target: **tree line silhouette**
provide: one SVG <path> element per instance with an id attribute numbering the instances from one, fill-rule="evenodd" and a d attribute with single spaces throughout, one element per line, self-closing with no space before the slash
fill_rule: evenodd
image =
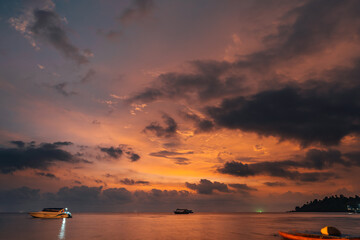
<path id="1" fill-rule="evenodd" d="M 321 200 L 315 199 L 312 201 L 306 203 L 302 206 L 301 207 L 297 206 L 295 208 L 295 212 L 347 212 L 348 210 L 348 205 L 355 206 L 359 207 L 360 201 L 360 197 L 356 195 L 354 196 L 356 197 L 345 197 L 345 196 L 341 194 L 340 196 L 336 195 L 335 196 L 325 197 L 325 198 Z"/>

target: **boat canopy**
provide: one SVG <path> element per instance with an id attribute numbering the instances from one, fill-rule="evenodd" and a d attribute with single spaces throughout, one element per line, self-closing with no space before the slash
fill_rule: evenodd
<path id="1" fill-rule="evenodd" d="M 57 212 L 62 210 L 65 208 L 45 208 L 41 211 L 48 212 Z"/>

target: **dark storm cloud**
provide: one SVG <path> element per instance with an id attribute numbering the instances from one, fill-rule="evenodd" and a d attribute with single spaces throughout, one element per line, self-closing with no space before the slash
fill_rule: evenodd
<path id="1" fill-rule="evenodd" d="M 13 189 L 7 190 L 0 190 L 0 204 L 11 204 L 18 203 L 22 204 L 29 201 L 37 201 L 41 198 L 40 191 L 39 189 L 32 189 L 28 187 L 22 187 L 20 188 Z"/>
<path id="2" fill-rule="evenodd" d="M 36 145 L 35 142 L 32 142 L 25 147 L 11 148 L 0 148 L 0 172 L 5 173 L 3 174 L 11 173 L 18 170 L 31 169 L 47 170 L 49 167 L 58 162 L 77 163 L 81 162 L 90 163 L 90 162 L 79 158 L 71 153 L 66 151 L 59 148 L 60 147 L 59 142 L 55 143 L 43 143 L 39 145 Z"/>
<path id="3" fill-rule="evenodd" d="M 132 0 L 131 6 L 125 9 L 119 18 L 119 19 L 122 23 L 126 23 L 134 20 L 142 18 L 146 16 L 151 12 L 154 7 L 154 1 L 152 0 Z"/>
<path id="4" fill-rule="evenodd" d="M 358 93 L 360 89 L 360 85 L 356 87 L 348 89 L 336 89 L 323 84 L 321 88 L 301 89 L 293 87 L 289 87 L 278 90 L 271 90 L 262 92 L 250 97 L 240 97 L 224 100 L 219 107 L 209 107 L 208 112 L 215 122 L 220 126 L 232 129 L 240 129 L 244 131 L 255 132 L 264 136 L 276 136 L 283 140 L 295 140 L 300 142 L 302 146 L 307 146 L 313 143 L 320 143 L 326 145 L 337 145 L 343 137 L 351 133 L 360 133 L 360 96 Z"/>
<path id="5" fill-rule="evenodd" d="M 176 135 L 177 128 L 177 124 L 175 120 L 171 117 L 166 114 L 163 114 L 162 118 L 166 126 L 165 127 L 161 126 L 158 122 L 153 122 L 149 125 L 144 128 L 143 132 L 149 132 L 147 131 L 153 132 L 156 136 L 168 138 L 173 137 Z"/>
<path id="6" fill-rule="evenodd" d="M 140 155 L 137 154 L 131 151 L 127 151 L 124 153 L 126 153 L 128 158 L 133 162 L 138 161 L 140 159 Z"/>
<path id="7" fill-rule="evenodd" d="M 123 153 L 123 150 L 122 149 L 118 147 L 119 148 L 113 147 L 108 147 L 110 148 L 102 147 L 104 148 L 100 148 L 100 151 L 104 152 L 109 156 L 113 158 L 117 159 L 121 157 Z"/>
<path id="8" fill-rule="evenodd" d="M 74 144 L 71 142 L 65 141 L 63 142 L 56 142 L 52 143 L 55 145 L 62 146 L 69 146 Z"/>
<path id="9" fill-rule="evenodd" d="M 265 43 L 270 43 L 275 42 L 275 45 L 264 51 L 260 52 L 256 55 L 253 55 L 254 58 L 269 60 L 276 60 L 280 58 L 282 60 L 288 60 L 292 58 L 321 51 L 332 45 L 334 41 L 341 39 L 354 39 L 359 33 L 360 22 L 358 13 L 360 9 L 360 3 L 356 1 L 319 0 L 308 1 L 301 6 L 291 10 L 282 19 L 294 17 L 296 20 L 285 23 L 279 25 L 277 34 L 268 36 L 264 39 Z"/>
<path id="10" fill-rule="evenodd" d="M 278 177 L 292 180 L 296 181 L 309 182 L 317 182 L 324 181 L 330 178 L 336 177 L 335 173 L 327 172 L 310 172 L 302 173 L 298 171 L 294 170 L 289 170 L 289 168 L 296 167 L 300 165 L 296 162 L 291 161 L 271 162 L 265 162 L 250 164 L 245 164 L 238 162 L 233 161 L 231 162 L 226 162 L 222 167 L 218 169 L 219 173 L 228 174 L 241 177 L 245 177 L 263 175 L 268 175 L 274 177 Z"/>
<path id="11" fill-rule="evenodd" d="M 192 154 L 195 152 L 191 151 L 185 152 L 181 153 L 183 152 L 178 152 L 172 151 L 162 150 L 164 151 L 155 152 L 148 154 L 151 156 L 162 157 L 167 158 L 175 156 L 184 155 Z"/>
<path id="12" fill-rule="evenodd" d="M 310 149 L 306 154 L 305 158 L 303 162 L 303 166 L 307 168 L 317 169 L 318 170 L 327 169 L 333 167 L 334 164 L 337 164 L 346 166 L 350 166 L 353 164 L 344 159 L 341 152 L 337 150 L 327 150 L 327 151 L 315 149 Z"/>
<path id="13" fill-rule="evenodd" d="M 114 188 L 104 189 L 100 187 L 77 186 L 75 187 L 64 187 L 54 193 L 45 192 L 41 194 L 39 190 L 26 187 L 8 190 L 0 190 L 0 210 L 4 212 L 27 212 L 41 209 L 45 206 L 62 206 L 67 207 L 75 214 L 78 212 L 152 212 L 156 211 L 165 212 L 172 212 L 176 207 L 183 208 L 190 208 L 199 211 L 208 211 L 212 209 L 216 211 L 228 211 L 239 210 L 239 203 L 242 207 L 245 204 L 243 195 L 232 192 L 228 194 L 218 194 L 214 195 L 204 194 L 197 194 L 184 190 L 168 190 L 152 189 L 149 191 L 139 190 L 131 192 L 124 188 Z M 238 197 L 234 198 L 235 193 Z M 244 212 L 247 209 L 243 208 Z"/>
<path id="14" fill-rule="evenodd" d="M 133 152 L 132 148 L 131 148 L 126 145 L 119 145 L 119 147 L 112 147 L 114 146 L 108 147 L 100 147 L 100 151 L 105 153 L 112 158 L 117 159 L 118 159 L 125 154 L 125 156 L 131 160 L 133 162 L 137 161 L 141 158 L 139 154 Z"/>
<path id="15" fill-rule="evenodd" d="M 118 203 L 122 203 L 130 202 L 132 199 L 132 193 L 130 192 L 125 188 L 108 188 L 110 189 L 103 190 L 102 195 L 105 201 L 108 201 Z"/>
<path id="16" fill-rule="evenodd" d="M 208 100 L 232 94 L 237 94 L 243 90 L 242 81 L 242 77 L 228 76 L 222 76 L 231 68 L 231 64 L 226 62 L 208 61 L 192 61 L 191 66 L 195 68 L 194 73 L 168 73 L 160 75 L 153 84 L 155 86 L 146 88 L 145 90 L 135 95 L 128 99 L 128 102 L 152 102 L 159 99 L 166 98 L 174 99 L 179 98 L 183 98 L 189 100 L 197 99 L 198 100 Z"/>
<path id="17" fill-rule="evenodd" d="M 182 112 L 179 114 L 185 118 L 185 119 L 193 121 L 195 123 L 195 127 L 196 127 L 195 133 L 208 132 L 214 130 L 214 123 L 210 120 L 203 118 L 202 118 L 197 115 L 193 113 L 187 112 Z"/>
<path id="18" fill-rule="evenodd" d="M 120 183 L 127 185 L 149 185 L 150 183 L 151 182 L 139 180 L 136 181 L 132 179 L 126 178 L 119 180 Z"/>
<path id="19" fill-rule="evenodd" d="M 283 182 L 264 182 L 264 185 L 271 187 L 284 186 L 288 185 L 287 184 Z"/>
<path id="20" fill-rule="evenodd" d="M 54 47 L 66 57 L 73 60 L 79 64 L 89 63 L 87 57 L 82 54 L 78 48 L 71 43 L 66 32 L 62 23 L 61 17 L 55 12 L 50 10 L 45 10 L 35 9 L 33 13 L 34 15 L 34 23 L 28 28 L 34 36 L 39 38 L 49 43 Z"/>
<path id="21" fill-rule="evenodd" d="M 243 164 L 245 163 L 235 161 L 227 162 L 217 170 L 221 173 L 228 174 L 241 177 L 245 177 L 261 175 L 266 175 L 288 179 L 297 181 L 310 182 L 323 181 L 337 176 L 331 172 L 300 172 L 294 169 L 310 169 L 321 170 L 330 169 L 334 170 L 335 166 L 340 166 L 349 167 L 358 165 L 348 157 L 352 154 L 351 153 L 343 154 L 340 151 L 331 149 L 327 150 L 310 149 L 302 159 L 297 161 L 290 160 L 267 162 L 268 161 L 250 164 Z M 269 186 L 276 186 L 276 183 L 264 183 Z"/>
<path id="22" fill-rule="evenodd" d="M 351 67 L 345 68 L 337 67 L 331 70 L 319 72 L 319 78 L 305 80 L 303 84 L 296 83 L 275 74 L 279 66 L 303 61 L 305 57 L 320 53 L 340 42 L 349 41 L 358 41 L 360 34 L 360 2 L 356 1 L 319 0 L 304 2 L 302 6 L 293 9 L 282 17 L 277 33 L 264 37 L 265 49 L 246 56 L 231 63 L 223 61 L 196 61 L 192 63 L 193 73 L 166 73 L 161 75 L 145 90 L 129 98 L 128 102 L 151 102 L 160 99 L 184 99 L 189 101 L 198 100 L 204 105 L 205 100 L 225 98 L 218 107 L 208 107 L 205 112 L 211 118 L 202 122 L 195 116 L 189 115 L 188 118 L 194 120 L 200 130 L 213 129 L 213 121 L 219 127 L 242 130 L 256 133 L 260 135 L 277 137 L 281 140 L 295 140 L 303 146 L 319 143 L 327 146 L 339 144 L 342 138 L 347 135 L 360 132 L 360 98 L 358 93 L 360 89 L 360 67 L 359 60 L 355 59 Z M 249 76 L 245 76 L 244 72 L 254 74 L 262 74 L 260 91 L 256 93 L 245 91 Z M 274 83 L 268 86 L 264 86 L 268 76 L 272 76 Z M 153 125 L 153 129 L 158 129 L 159 125 Z M 279 83 L 282 81 L 289 83 Z"/>
<path id="23" fill-rule="evenodd" d="M 23 148 L 25 146 L 25 142 L 21 141 L 11 141 L 10 143 L 14 144 L 15 145 L 19 148 Z"/>
<path id="24" fill-rule="evenodd" d="M 197 191 L 200 194 L 212 194 L 214 190 L 216 190 L 220 192 L 226 192 L 226 193 L 230 192 L 227 185 L 216 181 L 212 182 L 206 179 L 201 179 L 199 184 L 194 183 L 190 183 L 186 182 L 185 184 L 187 188 Z"/>
<path id="25" fill-rule="evenodd" d="M 239 192 L 255 191 L 257 191 L 257 189 L 255 188 L 250 187 L 246 184 L 241 184 L 235 183 L 237 184 L 228 184 L 228 186 L 234 188 Z"/>
<path id="26" fill-rule="evenodd" d="M 178 191 L 174 190 L 165 190 L 153 189 L 149 191 L 138 190 L 133 193 L 134 197 L 138 200 L 137 201 L 143 202 L 152 201 L 154 200 L 159 202 L 160 199 L 160 201 L 169 200 L 180 197 L 186 197 L 190 195 L 189 191 L 183 190 Z"/>
<path id="27" fill-rule="evenodd" d="M 102 188 L 103 187 L 96 187 L 80 186 L 76 186 L 71 188 L 67 187 L 60 188 L 58 192 L 54 196 L 56 200 L 62 200 L 72 202 L 81 202 L 79 203 L 88 202 L 94 202 L 98 200 L 100 196 Z"/>
<path id="28" fill-rule="evenodd" d="M 360 151 L 356 151 L 352 152 L 349 152 L 344 154 L 344 158 L 345 157 L 350 161 L 350 165 L 359 166 L 360 166 Z"/>
<path id="29" fill-rule="evenodd" d="M 273 67 L 280 63 L 298 61 L 303 61 L 303 57 L 318 53 L 332 47 L 337 41 L 346 39 L 348 41 L 358 39 L 360 25 L 358 12 L 360 9 L 360 3 L 356 1 L 318 0 L 306 2 L 301 6 L 291 10 L 284 15 L 281 20 L 283 21 L 278 27 L 277 33 L 264 37 L 263 41 L 266 46 L 264 50 L 253 53 L 234 63 L 235 67 L 239 69 L 249 69 L 253 71 L 264 73 L 274 70 Z"/>
<path id="30" fill-rule="evenodd" d="M 178 152 L 164 150 L 164 151 L 155 152 L 148 154 L 151 156 L 167 158 L 174 160 L 175 160 L 175 164 L 182 165 L 186 165 L 190 164 L 190 160 L 188 158 L 182 157 L 177 157 L 183 155 L 193 154 L 195 152 L 190 151 L 182 153 Z"/>
<path id="31" fill-rule="evenodd" d="M 55 175 L 51 173 L 37 172 L 36 175 L 46 177 L 52 179 L 58 179 Z"/>
<path id="32" fill-rule="evenodd" d="M 256 73 L 264 73 L 268 71 L 273 71 L 275 65 L 283 62 L 287 63 L 293 59 L 298 59 L 325 50 L 326 48 L 333 47 L 335 41 L 344 39 L 351 40 L 356 40 L 360 34 L 360 17 L 358 13 L 360 9 L 360 2 L 355 1 L 319 0 L 314 1 L 307 1 L 301 6 L 291 10 L 284 16 L 276 34 L 267 35 L 264 39 L 265 49 L 242 57 L 238 60 L 231 63 L 224 61 L 196 61 L 191 63 L 195 69 L 195 73 L 166 73 L 161 75 L 153 82 L 152 86 L 128 99 L 131 102 L 151 102 L 159 99 L 166 98 L 172 99 L 177 98 L 189 99 L 193 100 L 193 94 L 197 99 L 204 100 L 242 94 L 246 88 L 244 85 L 245 78 L 244 71 L 249 70 Z"/>

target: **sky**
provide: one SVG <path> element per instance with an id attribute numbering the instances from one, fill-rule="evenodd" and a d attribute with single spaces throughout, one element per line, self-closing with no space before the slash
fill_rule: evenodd
<path id="1" fill-rule="evenodd" d="M 187 208 L 203 212 L 224 212 L 287 211 L 314 199 L 332 195 L 353 196 L 360 193 L 360 93 L 360 2 L 355 0 L 311 0 L 307 1 L 267 0 L 220 1 L 214 0 L 183 1 L 179 0 L 125 0 L 121 1 L 79 0 L 54 1 L 50 0 L 0 1 L 0 212 L 27 211 L 50 207 L 68 207 L 75 212 L 170 212 L 177 208 Z"/>

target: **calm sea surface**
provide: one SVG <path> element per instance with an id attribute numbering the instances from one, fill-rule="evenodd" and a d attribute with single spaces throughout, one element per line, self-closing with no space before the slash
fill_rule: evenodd
<path id="1" fill-rule="evenodd" d="M 339 228 L 343 233 L 355 236 L 360 234 L 360 214 L 354 215 L 349 215 L 345 213 L 260 213 L 198 213 L 187 215 L 179 215 L 160 213 L 134 213 L 130 214 L 120 213 L 74 213 L 72 219 L 35 219 L 25 214 L 0 214 L 0 239 L 118 239 L 144 239 L 149 240 L 158 239 L 234 239 L 253 240 L 257 239 L 268 240 L 281 240 L 277 233 L 279 229 L 286 231 L 296 230 L 304 232 L 318 232 L 323 226 L 330 225 Z"/>

